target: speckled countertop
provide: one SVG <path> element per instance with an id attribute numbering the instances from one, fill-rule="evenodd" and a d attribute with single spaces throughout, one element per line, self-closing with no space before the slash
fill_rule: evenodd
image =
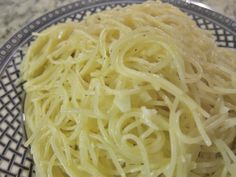
<path id="1" fill-rule="evenodd" d="M 58 7 L 76 1 L 74 0 L 0 0 L 0 46 L 13 34 L 23 26 L 30 21 L 40 16 L 46 12 Z M 236 0 L 184 0 L 190 2 L 200 3 L 200 5 L 206 5 L 210 8 L 227 16 L 235 20 L 236 20 Z"/>

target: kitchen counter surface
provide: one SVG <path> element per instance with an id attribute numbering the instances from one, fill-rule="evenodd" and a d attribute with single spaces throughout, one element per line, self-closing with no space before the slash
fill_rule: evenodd
<path id="1" fill-rule="evenodd" d="M 29 22 L 44 14 L 44 13 L 54 9 L 58 7 L 76 1 L 74 0 L 0 0 L 0 46 L 13 34 L 17 31 L 23 26 Z M 196 1 L 190 0 L 184 0 L 190 2 L 200 3 L 207 6 L 212 9 L 231 18 L 232 19 L 236 20 L 236 0 L 194 0 Z"/>

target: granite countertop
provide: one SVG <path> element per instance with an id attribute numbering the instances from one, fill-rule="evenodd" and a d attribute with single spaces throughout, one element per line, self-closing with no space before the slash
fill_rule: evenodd
<path id="1" fill-rule="evenodd" d="M 0 0 L 0 46 L 13 34 L 17 31 L 23 26 L 29 22 L 45 13 L 58 7 L 76 1 L 74 0 Z M 236 20 L 236 0 L 184 0 L 190 2 L 200 3 L 200 5 L 207 5 L 208 7 L 233 19 Z"/>

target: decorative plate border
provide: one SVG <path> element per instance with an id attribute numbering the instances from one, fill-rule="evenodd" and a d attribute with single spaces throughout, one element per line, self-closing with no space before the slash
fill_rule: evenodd
<path id="1" fill-rule="evenodd" d="M 22 105 L 24 97 L 24 93 L 22 83 L 17 83 L 16 80 L 19 76 L 19 66 L 23 57 L 22 46 L 28 45 L 33 38 L 31 33 L 42 30 L 50 25 L 63 19 L 70 18 L 78 20 L 82 19 L 82 16 L 88 13 L 80 13 L 88 10 L 95 13 L 97 7 L 103 11 L 109 3 L 109 7 L 115 7 L 116 4 L 123 6 L 130 3 L 139 3 L 146 0 L 81 0 L 57 9 L 46 14 L 35 20 L 24 27 L 8 40 L 0 49 L 0 62 L 1 92 L 1 115 L 2 125 L 7 125 L 7 128 L 0 129 L 1 137 L 0 148 L 4 147 L 2 155 L 0 158 L 4 161 L 5 167 L 1 166 L 0 171 L 1 174 L 6 174 L 3 176 L 29 176 L 33 176 L 33 163 L 32 158 L 29 153 L 29 149 L 23 146 L 26 134 L 21 131 L 23 120 L 22 113 L 23 109 Z M 231 47 L 227 44 L 233 44 L 233 47 L 236 48 L 236 22 L 215 12 L 202 8 L 192 4 L 188 4 L 179 0 L 161 0 L 164 2 L 168 2 L 178 7 L 191 15 L 192 14 L 193 19 L 200 25 L 206 25 L 206 29 L 213 30 L 211 31 L 222 29 L 223 33 L 216 33 L 218 42 L 226 40 L 227 46 Z M 197 20 L 203 18 L 203 23 Z M 207 25 L 212 22 L 212 27 Z M 221 39 L 222 35 L 226 38 Z M 79 14 L 79 16 L 74 16 L 75 14 Z M 229 37 L 233 40 L 227 38 Z M 2 139 L 8 137 L 4 140 Z"/>
<path id="2" fill-rule="evenodd" d="M 109 3 L 123 3 L 121 2 L 128 3 L 126 2 L 135 3 L 140 3 L 146 0 L 125 0 L 127 1 L 119 0 L 79 0 L 79 1 L 66 5 L 49 12 L 33 21 L 14 34 L 10 39 L 6 41 L 0 49 L 0 75 L 1 75 L 6 66 L 10 59 L 13 53 L 32 36 L 32 32 L 40 31 L 46 27 L 51 24 L 58 18 L 62 16 L 68 15 L 84 9 L 89 6 L 89 7 Z M 200 7 L 196 5 L 179 0 L 161 0 L 174 5 L 187 12 L 191 11 L 190 12 L 198 15 L 208 19 L 212 21 L 228 31 L 232 32 L 232 34 L 236 36 L 236 21 L 233 20 L 218 13 L 205 8 Z"/>

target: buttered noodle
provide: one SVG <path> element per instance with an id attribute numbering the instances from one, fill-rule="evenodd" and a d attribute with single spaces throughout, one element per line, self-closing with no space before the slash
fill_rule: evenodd
<path id="1" fill-rule="evenodd" d="M 236 58 L 235 51 L 218 47 L 209 33 L 198 28 L 189 17 L 173 6 L 157 2 L 145 2 L 145 3 L 95 14 L 78 23 L 69 22 L 53 26 L 38 34 L 36 41 L 32 43 L 23 62 L 21 71 L 26 93 L 25 108 L 26 126 L 29 137 L 26 145 L 31 145 L 31 150 L 36 166 L 36 175 L 42 177 L 85 177 L 89 176 L 98 177 L 159 177 L 223 177 L 236 176 L 235 138 L 236 134 Z"/>

